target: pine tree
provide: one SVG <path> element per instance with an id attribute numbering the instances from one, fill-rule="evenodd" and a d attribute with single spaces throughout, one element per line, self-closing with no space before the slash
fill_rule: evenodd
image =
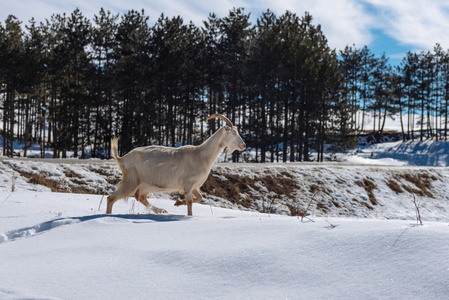
<path id="1" fill-rule="evenodd" d="M 247 81 L 246 66 L 248 59 L 248 45 L 251 34 L 251 29 L 249 19 L 250 15 L 244 13 L 244 8 L 235 8 L 230 11 L 228 16 L 222 19 L 221 24 L 221 37 L 220 46 L 222 53 L 223 63 L 226 67 L 224 71 L 225 92 L 226 106 L 225 111 L 229 118 L 234 124 L 238 125 L 242 116 L 242 112 L 246 110 L 244 105 L 246 98 L 245 91 L 247 88 Z M 240 153 L 234 152 L 232 157 L 233 161 L 237 161 Z"/>
<path id="2" fill-rule="evenodd" d="M 73 146 L 74 157 L 78 157 L 78 151 L 81 150 L 81 156 L 85 157 L 86 144 L 90 144 L 89 133 L 88 135 L 89 128 L 91 103 L 86 83 L 90 81 L 88 79 L 91 66 L 91 62 L 86 48 L 90 43 L 91 36 L 90 21 L 84 17 L 78 8 L 68 17 L 66 25 L 62 30 L 64 41 L 64 53 L 66 60 L 67 79 L 68 85 L 63 96 L 66 98 L 66 105 L 68 110 L 69 122 L 67 129 L 67 145 Z M 79 144 L 81 140 L 81 148 Z"/>
<path id="3" fill-rule="evenodd" d="M 117 121 L 120 125 L 119 133 L 122 153 L 126 153 L 133 149 L 135 144 L 140 144 L 142 122 L 145 122 L 147 118 L 144 114 L 145 84 L 145 69 L 147 65 L 148 49 L 150 30 L 148 23 L 149 17 L 145 16 L 144 11 L 139 12 L 132 10 L 123 16 L 117 30 L 116 38 L 117 44 L 115 52 L 117 59 L 117 66 L 115 70 L 115 80 L 116 86 L 114 95 L 116 98 L 116 108 L 120 113 Z"/>
<path id="4" fill-rule="evenodd" d="M 115 52 L 116 46 L 116 36 L 118 15 L 114 15 L 109 11 L 106 12 L 102 7 L 98 15 L 93 16 L 95 25 L 92 29 L 92 55 L 95 66 L 95 73 L 92 84 L 92 93 L 95 113 L 93 149 L 93 156 L 104 157 L 110 158 L 110 144 L 111 138 L 117 134 L 117 126 L 113 127 L 114 102 L 113 94 L 114 88 L 114 74 L 116 62 Z"/>
<path id="5" fill-rule="evenodd" d="M 205 81 L 204 80 L 208 104 L 206 116 L 222 111 L 221 102 L 224 102 L 224 69 L 225 67 L 223 59 L 223 54 L 220 43 L 221 28 L 220 30 L 221 19 L 217 18 L 216 14 L 211 13 L 206 21 L 203 22 L 202 35 L 204 48 L 202 57 L 203 61 L 203 69 Z M 218 124 L 214 119 L 208 123 L 212 125 L 208 127 L 207 135 L 209 136 L 217 130 L 216 124 Z"/>
<path id="6" fill-rule="evenodd" d="M 2 80 L 4 87 L 3 120 L 3 155 L 13 157 L 16 120 L 16 111 L 20 97 L 20 93 L 23 91 L 24 83 L 24 75 L 26 66 L 24 64 L 24 53 L 23 32 L 21 27 L 21 23 L 14 15 L 9 15 L 5 22 L 5 26 L 0 28 L 1 31 L 0 36 L 0 61 L 2 72 Z"/>
<path id="7" fill-rule="evenodd" d="M 256 161 L 259 161 L 258 154 L 258 149 L 260 149 L 260 162 L 266 162 L 267 151 L 271 149 L 271 160 L 274 161 L 274 144 L 280 143 L 274 135 L 275 131 L 274 125 L 276 104 L 276 73 L 279 63 L 276 57 L 276 44 L 278 43 L 276 32 L 276 17 L 273 12 L 268 10 L 258 19 L 254 34 L 249 61 L 249 68 L 252 90 L 250 100 L 254 99 L 249 107 L 250 118 L 251 130 L 257 138 L 252 142 L 256 147 Z M 272 136 L 268 135 L 271 130 Z"/>
<path id="8" fill-rule="evenodd" d="M 28 33 L 25 37 L 24 44 L 24 62 L 26 66 L 27 72 L 24 72 L 24 76 L 25 88 L 24 92 L 25 106 L 23 112 L 25 114 L 24 127 L 24 156 L 27 156 L 27 149 L 31 144 L 31 142 L 37 140 L 40 146 L 40 151 L 41 157 L 44 157 L 45 139 L 46 98 L 45 93 L 45 83 L 44 79 L 46 75 L 45 60 L 45 55 L 44 34 L 42 28 L 37 25 L 33 18 L 26 27 Z"/>

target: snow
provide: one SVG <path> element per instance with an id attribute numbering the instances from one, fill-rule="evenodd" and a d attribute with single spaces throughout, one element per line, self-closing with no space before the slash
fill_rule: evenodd
<path id="1" fill-rule="evenodd" d="M 444 167 L 449 166 L 449 141 L 423 140 L 425 141 L 412 141 L 402 142 L 400 141 L 387 143 L 375 144 L 365 150 L 362 150 L 363 156 L 372 153 L 372 159 L 376 161 L 387 159 L 406 165 L 433 166 L 439 166 Z"/>
<path id="2" fill-rule="evenodd" d="M 23 191 L 12 193 L 0 192 L 0 226 L 2 233 L 0 239 L 0 299 L 7 299 L 203 299 L 321 299 L 443 299 L 449 291 L 449 225 L 443 222 L 425 222 L 422 227 L 411 221 L 388 221 L 335 218 L 301 222 L 299 218 L 223 209 L 194 203 L 194 217 L 184 216 L 185 209 L 174 207 L 172 201 L 165 199 L 151 199 L 154 204 L 169 211 L 167 215 L 144 214 L 143 208 L 133 214 L 129 214 L 129 203 L 118 202 L 115 215 L 108 216 L 97 211 L 102 196 Z"/>
<path id="3" fill-rule="evenodd" d="M 377 165 L 402 166 L 424 166 L 449 167 L 449 141 L 431 139 L 425 138 L 422 142 L 417 137 L 414 141 L 410 140 L 403 142 L 402 140 L 396 141 L 390 141 L 379 143 L 367 143 L 367 145 L 359 146 L 352 150 L 347 154 L 340 153 L 336 155 L 336 160 L 342 162 L 352 164 Z"/>
<path id="4" fill-rule="evenodd" d="M 446 299 L 449 292 L 449 199 L 447 179 L 449 175 L 449 145 L 446 141 L 392 142 L 362 146 L 347 155 L 337 154 L 337 162 L 321 164 L 218 164 L 214 169 L 219 180 L 227 180 L 224 174 L 255 179 L 264 175 L 294 177 L 299 186 L 298 205 L 304 206 L 312 196 L 310 184 L 322 186 L 324 191 L 316 200 L 329 205 L 325 211 L 311 209 L 309 217 L 302 219 L 285 215 L 287 201 L 274 204 L 277 214 L 266 214 L 236 205 L 214 196 L 206 196 L 202 204 L 193 204 L 194 217 L 186 217 L 186 207 L 175 207 L 173 199 L 165 194 L 154 194 L 149 200 L 153 205 L 168 210 L 167 214 L 153 215 L 131 197 L 128 202 L 120 201 L 114 205 L 113 215 L 105 215 L 106 195 L 115 188 L 108 178 L 120 178 L 120 172 L 112 161 L 76 160 L 0 159 L 0 299 Z M 418 188 L 403 178 L 403 174 L 426 174 L 435 178 L 428 188 L 432 196 L 417 196 L 424 225 L 417 225 L 411 192 L 395 193 L 386 185 L 393 178 L 403 187 Z M 56 193 L 44 185 L 30 183 L 29 175 L 42 175 L 68 192 Z M 375 187 L 373 191 L 378 203 L 370 209 L 360 204 L 369 202 L 366 188 L 359 185 L 365 179 L 372 181 Z M 276 196 L 258 180 L 251 192 Z M 91 194 L 74 193 L 81 186 L 86 186 Z M 245 198 L 248 194 L 241 193 L 238 197 Z M 333 206 L 332 201 L 338 202 L 340 207 Z"/>

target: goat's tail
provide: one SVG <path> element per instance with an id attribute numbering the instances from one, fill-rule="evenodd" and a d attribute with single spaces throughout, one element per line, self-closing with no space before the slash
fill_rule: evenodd
<path id="1" fill-rule="evenodd" d="M 119 160 L 120 158 L 118 152 L 118 142 L 119 138 L 115 137 L 111 139 L 111 155 L 118 164 L 120 165 L 120 161 Z"/>

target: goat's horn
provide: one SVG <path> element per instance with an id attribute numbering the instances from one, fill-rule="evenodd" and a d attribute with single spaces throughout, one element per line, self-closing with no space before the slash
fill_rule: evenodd
<path id="1" fill-rule="evenodd" d="M 206 120 L 209 120 L 213 118 L 219 118 L 225 121 L 228 126 L 232 128 L 233 126 L 232 122 L 226 117 L 222 115 L 218 114 L 213 114 L 209 116 Z"/>

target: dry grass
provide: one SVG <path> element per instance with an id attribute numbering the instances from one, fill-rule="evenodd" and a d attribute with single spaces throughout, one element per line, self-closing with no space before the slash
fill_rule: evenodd
<path id="1" fill-rule="evenodd" d="M 390 179 L 387 183 L 387 186 L 393 191 L 397 194 L 402 193 L 403 193 L 403 191 L 401 187 L 400 186 L 397 181 L 391 180 Z"/>
<path id="2" fill-rule="evenodd" d="M 405 174 L 401 174 L 394 176 L 397 181 L 405 180 L 407 182 L 412 184 L 415 188 L 407 184 L 403 184 L 402 187 L 403 189 L 412 194 L 415 194 L 419 196 L 428 196 L 426 197 L 434 198 L 433 194 L 430 191 L 432 187 L 432 181 L 436 181 L 437 179 L 434 175 L 431 176 L 425 173 L 420 173 L 412 175 L 412 174 L 407 173 Z"/>
<path id="3" fill-rule="evenodd" d="M 32 184 L 45 186 L 51 189 L 52 192 L 61 192 L 68 193 L 71 191 L 65 188 L 64 188 L 61 181 L 57 181 L 49 179 L 45 176 L 42 174 L 32 174 L 34 175 L 29 174 L 29 176 L 22 174 L 22 176 L 29 178 L 30 182 Z"/>
<path id="4" fill-rule="evenodd" d="M 416 199 L 414 195 L 413 197 L 413 202 L 415 207 L 416 215 L 417 223 L 418 221 L 420 225 L 423 225 L 421 217 L 419 208 L 419 204 L 416 201 Z"/>
<path id="5" fill-rule="evenodd" d="M 111 172 L 108 172 L 106 171 L 102 168 L 96 168 L 92 166 L 90 166 L 89 169 L 89 171 L 96 173 L 105 177 L 110 176 L 111 174 Z"/>
<path id="6" fill-rule="evenodd" d="M 359 186 L 364 188 L 367 193 L 369 199 L 372 205 L 376 205 L 379 203 L 378 202 L 374 194 L 373 190 L 377 188 L 377 187 L 371 178 L 366 178 L 362 180 L 364 181 L 355 181 L 355 184 Z M 363 205 L 365 204 L 363 203 L 362 203 Z"/>
<path id="7" fill-rule="evenodd" d="M 250 195 L 249 187 L 254 186 L 254 182 L 247 177 L 239 177 L 230 175 L 226 175 L 226 180 L 223 180 L 221 177 L 215 176 L 216 172 L 212 171 L 204 184 L 201 189 L 205 193 L 219 197 L 248 208 L 251 207 L 253 198 L 249 196 L 244 199 L 239 194 L 243 194 Z"/>
<path id="8" fill-rule="evenodd" d="M 318 202 L 316 206 L 317 208 L 318 209 L 326 213 L 327 212 L 329 208 L 323 203 L 322 202 Z"/>
<path id="9" fill-rule="evenodd" d="M 261 182 L 269 191 L 279 195 L 285 195 L 290 198 L 293 197 L 293 193 L 298 189 L 296 182 L 290 178 L 284 177 L 273 177 L 269 175 L 270 176 L 261 177 L 257 177 L 256 176 L 255 181 L 261 181 Z"/>
<path id="10" fill-rule="evenodd" d="M 279 199 L 284 196 L 293 199 L 298 187 L 295 181 L 289 176 L 285 176 L 281 175 L 276 177 L 272 176 L 268 173 L 252 179 L 246 176 L 239 176 L 224 174 L 218 175 L 217 171 L 212 170 L 208 178 L 201 189 L 205 193 L 222 198 L 236 204 L 241 205 L 247 208 L 252 208 L 257 196 L 255 196 L 252 190 L 259 190 L 261 184 L 268 190 L 267 194 L 276 195 L 265 201 L 271 206 Z M 243 193 L 246 197 L 240 197 Z"/>
<path id="11" fill-rule="evenodd" d="M 375 209 L 370 205 L 370 204 L 366 202 L 360 201 L 359 203 L 364 206 L 371 210 Z"/>
<path id="12" fill-rule="evenodd" d="M 410 185 L 403 185 L 404 190 L 411 194 L 415 194 L 420 196 L 424 196 L 423 192 L 421 190 L 415 189 L 414 188 L 409 186 Z"/>
<path id="13" fill-rule="evenodd" d="M 322 189 L 321 189 L 315 185 L 312 185 L 317 188 L 313 190 L 315 191 L 308 204 L 304 209 L 300 209 L 297 205 L 296 206 L 292 205 L 288 205 L 288 207 L 290 211 L 290 215 L 292 216 L 296 216 L 301 217 L 301 221 L 303 221 L 304 218 L 307 218 L 312 221 L 314 221 L 312 219 L 308 218 L 309 215 L 308 211 L 311 206 L 312 203 L 317 195 L 321 194 Z M 295 201 L 295 203 L 298 204 L 298 201 Z"/>
<path id="14" fill-rule="evenodd" d="M 64 169 L 64 173 L 66 177 L 71 178 L 81 178 L 81 176 L 76 173 L 72 170 L 70 169 L 66 169 L 65 171 Z"/>
<path id="15" fill-rule="evenodd" d="M 304 217 L 305 216 L 302 209 L 299 208 L 297 202 L 296 204 L 296 200 L 294 205 L 290 204 L 287 204 L 288 209 L 289 209 L 291 217 L 292 216 L 300 216 Z"/>
<path id="16" fill-rule="evenodd" d="M 413 184 L 420 190 L 423 195 L 433 198 L 433 195 L 427 190 L 432 186 L 430 181 L 430 177 L 426 174 L 416 174 L 418 175 L 405 174 L 404 179 Z"/>
<path id="17" fill-rule="evenodd" d="M 334 181 L 336 181 L 336 183 L 341 184 L 347 184 L 346 181 L 340 178 L 338 178 Z"/>
<path id="18" fill-rule="evenodd" d="M 91 194 L 102 194 L 100 189 L 91 188 L 89 184 L 82 180 L 81 180 L 79 176 L 73 176 L 77 173 L 70 173 L 71 177 L 66 177 L 71 179 L 69 180 L 56 180 L 48 178 L 45 174 L 32 174 L 22 171 L 16 170 L 23 177 L 27 178 L 31 184 L 40 185 L 50 188 L 52 192 L 68 193 Z"/>
<path id="19" fill-rule="evenodd" d="M 109 171 L 109 172 L 100 167 L 101 168 L 96 168 L 92 166 L 89 169 L 90 172 L 96 173 L 106 178 L 107 183 L 112 185 L 116 185 L 120 182 L 121 178 L 121 176 L 120 175 L 116 175 L 113 171 Z"/>
<path id="20" fill-rule="evenodd" d="M 317 185 L 313 184 L 311 186 L 310 184 L 310 189 L 311 193 L 316 193 L 319 189 L 319 187 Z"/>
<path id="21" fill-rule="evenodd" d="M 336 202 L 338 201 L 332 200 L 331 202 L 333 203 L 335 207 L 340 208 L 341 207 L 340 203 Z"/>

